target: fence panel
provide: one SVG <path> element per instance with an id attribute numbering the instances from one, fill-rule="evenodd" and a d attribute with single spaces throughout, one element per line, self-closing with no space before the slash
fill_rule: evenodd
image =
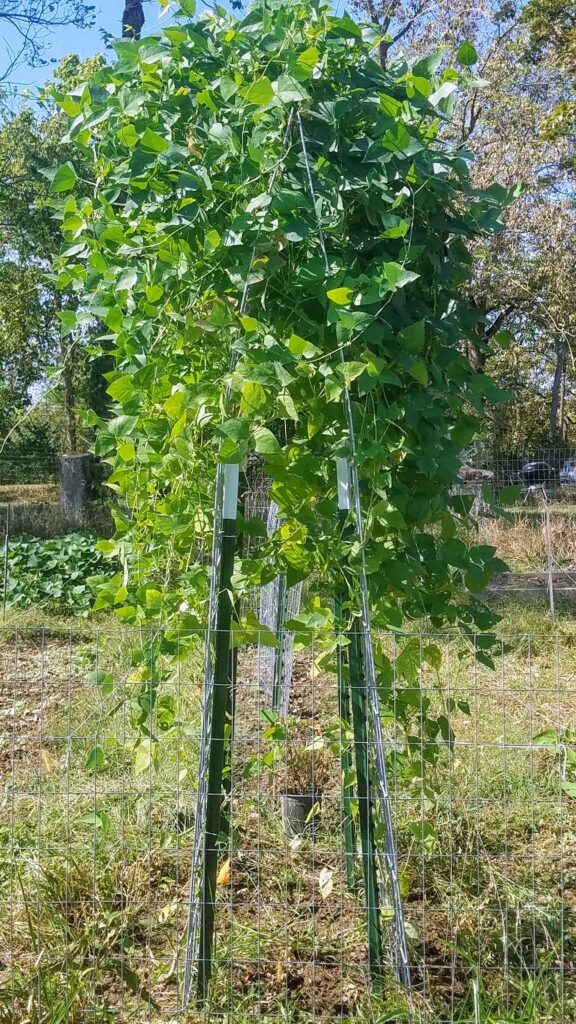
<path id="1" fill-rule="evenodd" d="M 282 1021 L 407 1020 L 438 1024 L 493 1019 L 573 1022 L 576 1014 L 576 734 L 575 635 L 476 637 L 382 635 L 377 652 L 389 775 L 412 979 L 410 992 L 397 984 L 387 879 L 380 860 L 381 826 L 377 819 L 375 837 L 382 950 L 378 985 L 369 969 L 357 774 L 342 778 L 343 756 L 357 744 L 342 717 L 337 681 L 337 650 L 327 637 L 297 636 L 288 718 L 275 716 L 262 672 L 264 648 L 245 636 L 234 660 L 235 714 L 224 736 L 230 752 L 224 775 L 225 810 L 218 842 L 215 963 L 207 1002 L 182 1002 L 203 691 L 203 634 L 150 634 L 138 631 L 19 629 L 0 630 L 0 1020 L 13 1021 Z M 345 845 L 348 824 L 354 833 L 352 847 Z"/>

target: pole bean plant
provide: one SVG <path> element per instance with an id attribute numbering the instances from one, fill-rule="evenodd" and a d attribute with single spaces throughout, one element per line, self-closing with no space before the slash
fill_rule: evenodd
<path id="1" fill-rule="evenodd" d="M 108 485 L 116 492 L 116 536 L 100 546 L 124 565 L 121 573 L 102 582 L 95 605 L 113 608 L 128 625 L 159 627 L 154 658 L 142 653 L 143 724 L 170 647 L 170 631 L 200 628 L 206 617 L 216 461 L 261 463 L 283 522 L 269 539 L 260 520 L 241 518 L 240 531 L 264 538 L 248 557 L 237 556 L 233 581 L 236 600 L 282 572 L 289 586 L 305 580 L 309 604 L 299 620 L 299 628 L 325 630 L 327 650 L 332 618 L 330 599 L 361 559 L 356 534 L 343 530 L 337 514 L 335 457 L 351 456 L 343 396 L 348 388 L 352 402 L 365 530 L 364 548 L 374 626 L 387 632 L 452 627 L 466 635 L 490 628 L 495 619 L 476 597 L 500 565 L 491 546 L 475 546 L 467 522 L 471 499 L 451 494 L 462 450 L 474 437 L 486 403 L 504 397 L 487 375 L 475 371 L 463 353 L 465 339 L 480 337 L 484 315 L 462 297 L 471 269 L 470 242 L 502 229 L 501 211 L 515 196 L 496 184 L 482 192 L 470 183 L 468 153 L 443 141 L 457 91 L 477 87 L 474 47 L 463 40 L 456 67 L 446 66 L 441 51 L 412 62 L 399 57 L 380 67 L 377 29 L 333 13 L 322 0 L 258 0 L 240 17 L 217 5 L 195 17 L 194 0 L 181 0 L 177 20 L 155 36 L 114 43 L 118 59 L 66 96 L 56 97 L 70 117 L 69 135 L 79 158 L 58 168 L 51 183 L 66 243 L 56 267 L 59 288 L 76 293 L 80 307 L 61 313 L 65 334 L 97 319 L 103 323 L 101 345 L 115 358 L 108 389 L 115 409 L 112 419 L 97 422 L 96 453 L 111 465 Z M 403 644 L 397 673 L 411 681 L 420 653 Z M 250 616 L 237 627 L 244 639 L 257 621 Z M 380 658 L 384 690 L 389 681 L 391 664 Z M 77 167 L 92 169 L 80 193 Z M 349 614 L 358 613 L 357 597 L 351 593 Z"/>

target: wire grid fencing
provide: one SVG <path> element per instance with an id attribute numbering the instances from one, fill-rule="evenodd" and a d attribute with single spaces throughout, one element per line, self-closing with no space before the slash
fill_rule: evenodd
<path id="1" fill-rule="evenodd" d="M 208 999 L 183 1006 L 182 996 L 203 685 L 204 635 L 172 633 L 160 638 L 163 652 L 155 700 L 150 702 L 142 632 L 4 628 L 0 633 L 0 1021 L 40 1022 L 291 1021 L 407 1020 L 438 1024 L 481 1020 L 480 1003 L 505 1020 L 574 1021 L 576 1012 L 576 634 L 467 638 L 434 635 L 378 636 L 377 662 L 412 985 L 410 993 L 396 983 L 390 900 L 380 858 L 381 824 L 375 830 L 382 957 L 377 985 L 368 966 L 365 899 L 354 770 L 343 779 L 343 755 L 355 745 L 340 715 L 336 670 L 326 637 L 296 636 L 289 714 L 280 718 L 271 712 L 269 688 L 261 673 L 265 648 L 254 638 L 236 651 L 234 729 L 229 721 L 216 906 L 215 963 Z M 343 838 L 350 821 L 356 829 L 351 855 Z M 537 1005 L 536 1017 L 521 1016 L 523 1004 Z M 352 788 L 352 803 L 343 801 L 346 780 Z"/>
<path id="2" fill-rule="evenodd" d="M 51 452 L 43 452 L 31 447 L 28 452 L 16 451 L 5 451 L 0 454 L 0 486 L 14 489 L 18 487 L 48 485 L 57 485 L 59 470 L 59 457 L 57 453 Z"/>
<path id="3" fill-rule="evenodd" d="M 576 496 L 576 446 L 562 445 L 537 447 L 506 451 L 501 449 L 493 449 L 479 440 L 462 453 L 462 466 L 461 475 L 464 479 L 471 474 L 466 472 L 475 468 L 481 478 L 497 491 L 502 487 L 517 483 L 541 483 L 545 485 L 550 500 L 565 502 L 574 500 Z"/>
<path id="4" fill-rule="evenodd" d="M 576 593 L 576 455 L 574 448 L 545 448 L 529 451 L 513 452 L 491 451 L 478 442 L 462 454 L 459 482 L 453 488 L 453 494 L 470 496 L 473 500 L 471 513 L 477 524 L 479 542 L 493 546 L 498 556 L 507 563 L 509 571 L 499 573 L 489 586 L 489 590 L 501 596 L 542 597 L 547 600 L 553 614 L 562 602 L 574 600 Z M 513 506 L 505 495 L 502 503 L 508 507 L 508 520 L 494 514 L 491 506 L 511 484 L 519 488 Z"/>

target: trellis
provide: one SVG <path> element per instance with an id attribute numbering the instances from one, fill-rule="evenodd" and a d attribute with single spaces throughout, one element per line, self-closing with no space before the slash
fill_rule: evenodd
<path id="1" fill-rule="evenodd" d="M 355 533 L 361 553 L 359 580 L 361 614 L 359 622 L 345 611 L 355 583 L 347 571 L 348 591 L 334 595 L 338 625 L 348 643 L 339 652 L 338 701 L 342 723 L 351 725 L 354 736 L 353 753 L 342 749 L 343 803 L 342 833 L 346 851 L 348 885 L 354 890 L 353 851 L 356 838 L 350 808 L 355 795 L 358 802 L 369 963 L 373 986 L 380 989 L 382 968 L 382 940 L 379 911 L 379 889 L 384 885 L 393 908 L 395 955 L 398 980 L 409 989 L 410 974 L 386 765 L 386 757 L 375 668 L 367 574 L 363 550 L 364 530 L 356 460 L 356 440 L 349 389 L 345 386 L 343 402 L 348 431 L 349 455 L 336 459 L 339 520 L 342 533 Z M 211 581 L 205 665 L 203 718 L 193 850 L 183 998 L 186 1007 L 195 994 L 201 1002 L 206 999 L 213 969 L 215 916 L 217 900 L 218 837 L 226 827 L 223 782 L 226 761 L 231 758 L 235 724 L 234 665 L 231 632 L 234 611 L 233 574 L 237 537 L 239 465 L 219 463 L 216 476 Z M 286 580 L 281 576 L 275 584 L 272 602 L 272 624 L 278 643 L 273 660 L 271 706 L 288 714 L 290 656 L 286 662 Z M 299 110 L 293 107 L 288 117 L 282 150 L 285 154 L 296 126 L 305 166 L 310 199 L 317 216 L 318 239 L 327 276 L 330 270 L 324 235 L 319 215 L 303 122 Z M 382 859 L 376 847 L 374 832 L 374 806 L 377 801 L 383 828 Z M 257 247 L 252 252 L 239 313 L 246 313 L 249 295 L 249 275 Z M 281 160 L 267 188 L 271 197 L 282 168 Z M 349 781 L 352 757 L 356 768 L 356 795 Z M 228 384 L 224 408 L 229 408 L 232 387 Z M 269 526 L 274 526 L 275 509 L 271 509 Z M 379 879 L 379 864 L 383 864 L 383 879 Z M 231 371 L 235 364 L 235 353 L 231 356 Z M 342 347 L 339 359 L 346 361 Z"/>

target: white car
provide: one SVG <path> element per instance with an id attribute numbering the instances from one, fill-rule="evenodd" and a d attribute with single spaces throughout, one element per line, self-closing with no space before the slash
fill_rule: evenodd
<path id="1" fill-rule="evenodd" d="M 560 471 L 560 484 L 576 484 L 576 454 L 575 454 L 565 461 Z"/>

